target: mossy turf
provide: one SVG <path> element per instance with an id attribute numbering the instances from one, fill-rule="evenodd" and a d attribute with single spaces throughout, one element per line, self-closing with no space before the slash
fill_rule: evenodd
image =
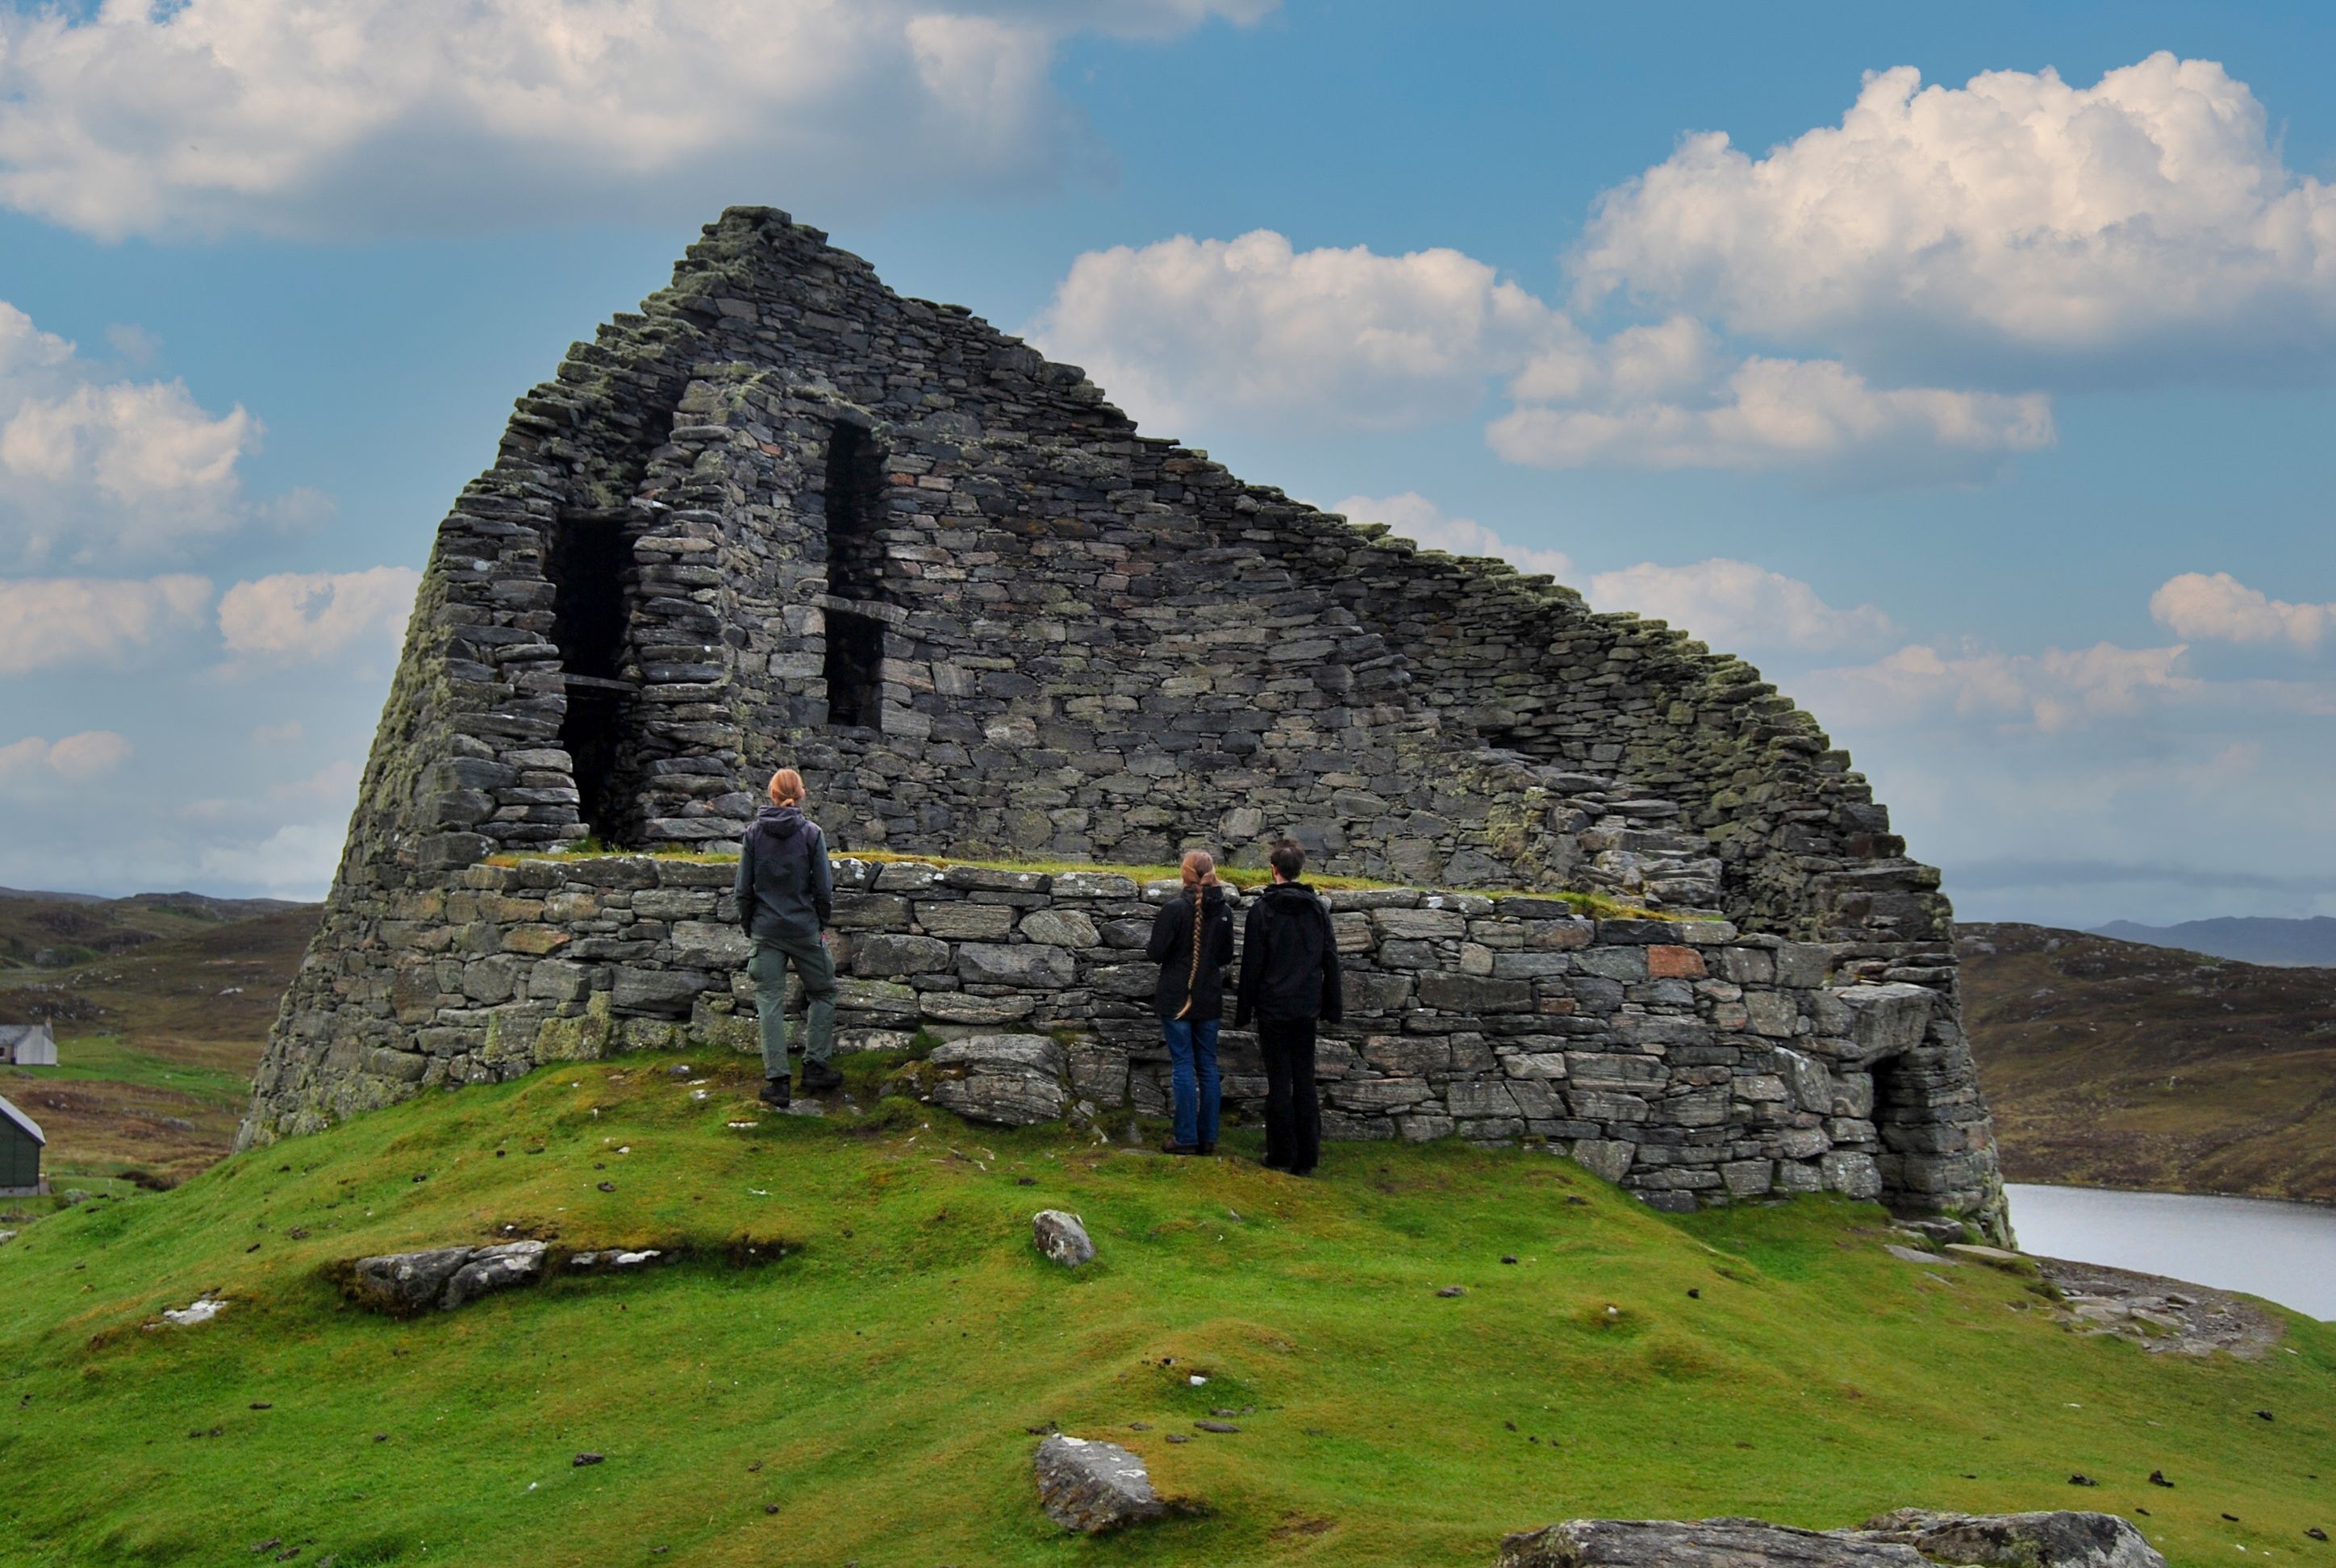
<path id="1" fill-rule="evenodd" d="M 1503 1533 L 1574 1514 L 1750 1514 L 1833 1526 L 1902 1504 L 1990 1510 L 2083 1506 L 2132 1513 L 2176 1563 L 2336 1560 L 2305 1528 L 2336 1526 L 2336 1329 L 2290 1317 L 2286 1343 L 2256 1363 L 2189 1360 L 2064 1330 L 2029 1281 L 1976 1265 L 1922 1267 L 1886 1255 L 1887 1220 L 1874 1207 L 1813 1199 L 1674 1221 L 1542 1152 L 1334 1144 L 1314 1182 L 1262 1171 L 1246 1133 L 1217 1161 L 1179 1161 L 1052 1128 L 1001 1135 L 897 1099 L 861 1117 L 774 1117 L 753 1104 L 748 1064 L 693 1058 L 713 1079 L 672 1076 L 672 1057 L 634 1057 L 427 1097 L 226 1162 L 173 1192 L 89 1204 L 31 1226 L 0 1258 L 0 1561 L 32 1564 L 244 1563 L 265 1540 L 308 1563 L 996 1564 L 1130 1563 L 1489 1564 Z M 365 1253 L 526 1233 L 579 1249 L 624 1242 L 693 1248 L 689 1262 L 616 1279 L 568 1275 L 447 1313 L 394 1322 L 348 1305 L 329 1280 L 333 1263 Z M 1065 1537 L 1037 1508 L 1028 1457 L 1046 1424 L 1135 1447 L 1191 1514 L 1099 1542 Z M 1066 1273 L 1031 1250 L 1028 1216 L 1048 1205 L 1081 1213 L 1102 1251 L 1095 1266 Z M 146 1327 L 209 1290 L 231 1305 L 199 1328 Z M 732 1265 L 739 1241 L 786 1243 L 778 1262 Z M 885 1063 L 851 1063 L 861 1105 Z M 1239 1434 L 1193 1430 L 1227 1408 Z"/>
<path id="2" fill-rule="evenodd" d="M 1141 884 L 1179 881 L 1182 868 L 1175 864 L 1131 864 L 1047 860 L 1001 860 L 879 850 L 838 851 L 835 857 L 884 864 L 910 863 L 1043 874 L 1104 873 L 1125 876 Z M 739 856 L 735 850 L 702 851 L 683 846 L 643 851 L 620 850 L 589 838 L 566 848 L 490 855 L 486 863 L 507 868 L 530 861 L 566 862 L 616 857 L 637 857 L 734 865 Z M 1440 891 L 1497 898 L 1523 897 L 1565 901 L 1578 913 L 1600 918 L 1708 921 L 1718 918 L 1707 911 L 1656 911 L 1600 894 L 1582 891 L 1452 888 Z M 1309 887 L 1330 891 L 1378 891 L 1412 888 L 1418 885 L 1358 876 L 1315 873 L 1303 878 Z M 1270 867 L 1219 865 L 1220 879 L 1243 890 L 1265 887 L 1274 876 Z"/>

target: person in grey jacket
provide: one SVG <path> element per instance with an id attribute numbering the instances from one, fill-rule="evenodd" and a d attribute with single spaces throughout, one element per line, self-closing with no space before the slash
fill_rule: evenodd
<path id="1" fill-rule="evenodd" d="M 735 886 L 739 919 L 754 947 L 747 969 L 754 988 L 765 1076 L 761 1099 L 781 1108 L 792 1102 L 784 1002 L 789 967 L 803 980 L 807 1003 L 802 1087 L 809 1095 L 841 1087 L 842 1077 L 829 1063 L 833 1051 L 836 987 L 833 964 L 822 935 L 832 914 L 832 877 L 822 831 L 803 813 L 805 785 L 798 771 L 783 767 L 773 775 L 767 787 L 771 804 L 762 809 L 744 839 Z"/>

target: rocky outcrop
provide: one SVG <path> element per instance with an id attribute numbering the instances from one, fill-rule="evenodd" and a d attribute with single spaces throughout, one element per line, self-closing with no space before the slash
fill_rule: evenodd
<path id="1" fill-rule="evenodd" d="M 361 1303 L 394 1316 L 408 1316 L 432 1310 L 453 1310 L 487 1293 L 537 1281 L 544 1271 L 548 1246 L 540 1241 L 528 1240 L 487 1245 L 453 1247 L 360 1258 L 349 1267 L 347 1288 Z"/>
<path id="2" fill-rule="evenodd" d="M 1497 1560 L 1498 1568 L 2166 1568 L 2163 1559 L 2127 1521 L 2098 1513 L 2060 1512 L 1980 1516 L 1906 1509 L 1878 1517 L 1857 1529 L 1818 1532 L 1742 1518 L 1718 1518 L 1695 1522 L 1577 1519 L 1506 1538 Z"/>
<path id="3" fill-rule="evenodd" d="M 1979 1568 L 2164 1568 L 2164 1560 L 2130 1523 L 2116 1516 L 2093 1512 L 2055 1511 L 1988 1516 L 1903 1508 L 1867 1522 L 1861 1534 L 1875 1539 L 1904 1542 L 1935 1563 L 1975 1565 Z"/>
<path id="4" fill-rule="evenodd" d="M 1154 1493 L 1143 1460 L 1126 1449 L 1106 1441 L 1083 1439 L 1058 1433 L 1049 1436 L 1038 1448 L 1033 1462 L 1040 1501 L 1049 1517 L 1065 1529 L 1085 1534 L 1099 1534 L 1163 1515 L 1167 1506 Z"/>
<path id="5" fill-rule="evenodd" d="M 1097 1251 L 1079 1216 L 1061 1211 L 1050 1210 L 1040 1212 L 1033 1217 L 1033 1242 L 1038 1251 L 1053 1261 L 1075 1269 L 1094 1260 Z"/>

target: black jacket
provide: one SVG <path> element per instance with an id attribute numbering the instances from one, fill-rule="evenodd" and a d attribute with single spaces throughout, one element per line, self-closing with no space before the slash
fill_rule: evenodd
<path id="1" fill-rule="evenodd" d="M 1236 1027 L 1245 1026 L 1252 1020 L 1290 1021 L 1318 1018 L 1335 1023 L 1342 1018 L 1342 994 L 1334 934 L 1328 911 L 1313 891 L 1299 881 L 1270 884 L 1255 901 L 1247 918 L 1237 1004 Z"/>
<path id="2" fill-rule="evenodd" d="M 832 879 L 823 834 L 796 806 L 776 807 L 764 805 L 744 839 L 735 885 L 741 925 L 750 936 L 816 940 L 832 914 Z"/>
<path id="3" fill-rule="evenodd" d="M 1164 1020 L 1181 1017 L 1191 1022 L 1219 1020 L 1222 1015 L 1223 969 L 1234 957 L 1232 920 L 1222 889 L 1209 886 L 1203 890 L 1198 967 L 1193 964 L 1195 913 L 1190 888 L 1158 911 L 1147 947 L 1147 956 L 1162 966 L 1154 994 L 1155 1011 Z M 1192 1005 L 1189 1011 L 1184 1010 L 1188 996 Z"/>

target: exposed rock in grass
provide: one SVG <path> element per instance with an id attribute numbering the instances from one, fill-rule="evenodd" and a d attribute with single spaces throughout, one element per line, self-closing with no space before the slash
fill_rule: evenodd
<path id="1" fill-rule="evenodd" d="M 495 1290 L 534 1282 L 542 1274 L 547 1244 L 540 1241 L 528 1240 L 482 1246 L 462 1246 L 358 1259 L 351 1268 L 348 1287 L 359 1301 L 394 1315 L 411 1315 L 434 1308 L 450 1310 Z"/>
<path id="2" fill-rule="evenodd" d="M 1977 1565 L 1981 1568 L 2164 1568 L 2164 1560 L 2131 1524 L 2116 1516 L 2095 1512 L 2056 1511 L 1987 1516 L 1903 1508 L 1868 1521 L 1859 1534 L 1874 1539 L 1905 1542 L 1934 1562 Z"/>
<path id="3" fill-rule="evenodd" d="M 195 1325 L 209 1321 L 221 1311 L 228 1303 L 223 1300 L 205 1293 L 183 1309 L 164 1310 L 162 1319 L 171 1325 L 183 1327 Z"/>
<path id="4" fill-rule="evenodd" d="M 1034 1466 L 1041 1504 L 1052 1520 L 1066 1529 L 1087 1534 L 1101 1534 L 1162 1515 L 1167 1508 L 1153 1489 L 1142 1459 L 1128 1450 L 1105 1441 L 1083 1439 L 1057 1433 L 1047 1437 L 1037 1449 Z"/>
<path id="5" fill-rule="evenodd" d="M 1062 1211 L 1049 1210 L 1037 1213 L 1033 1219 L 1033 1242 L 1045 1256 L 1066 1268 L 1076 1268 L 1094 1260 L 1097 1251 L 1078 1216 Z"/>
<path id="6" fill-rule="evenodd" d="M 1984 1516 L 1903 1509 L 1870 1520 L 1863 1528 L 1816 1532 L 1741 1518 L 1692 1522 L 1577 1519 L 1506 1538 L 1498 1568 L 1932 1568 L 1932 1564 L 1955 1564 L 1964 1568 L 2164 1568 L 2164 1560 L 2128 1522 L 2098 1513 L 2056 1512 Z"/>
<path id="7" fill-rule="evenodd" d="M 2258 1359 L 2279 1342 L 2285 1331 L 2276 1317 L 2253 1303 L 2226 1292 L 2162 1277 L 2097 1265 L 2039 1257 L 2033 1261 L 2039 1272 L 2060 1294 L 2059 1305 L 2072 1327 L 2084 1333 L 2117 1335 L 2133 1340 L 2152 1352 L 2206 1356 L 2219 1350 L 2242 1359 Z"/>

